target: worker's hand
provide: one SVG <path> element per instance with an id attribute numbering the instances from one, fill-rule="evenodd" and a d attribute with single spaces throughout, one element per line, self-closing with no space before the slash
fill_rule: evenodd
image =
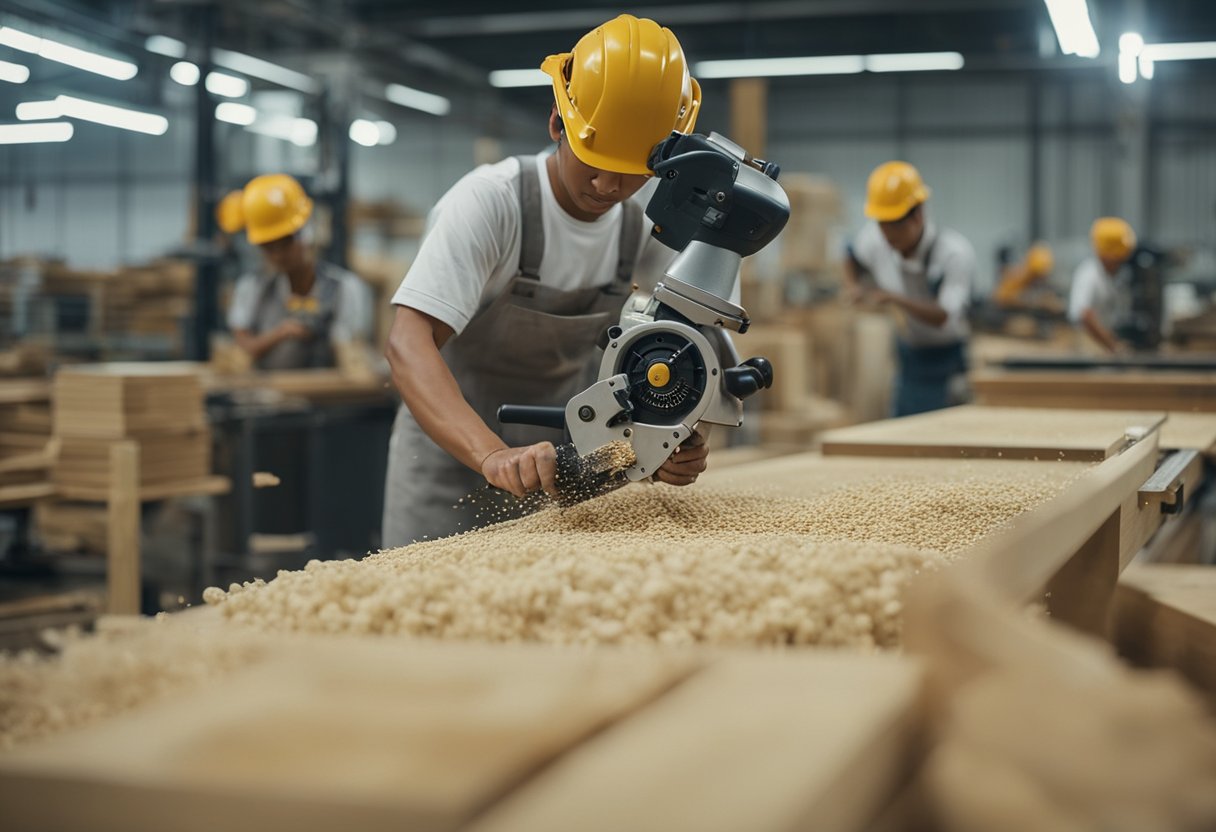
<path id="1" fill-rule="evenodd" d="M 556 494 L 556 451 L 552 442 L 542 442 L 530 446 L 499 449 L 486 456 L 481 465 L 481 473 L 490 485 L 508 491 L 518 498 L 541 489 L 550 494 Z"/>
<path id="2" fill-rule="evenodd" d="M 302 340 L 306 340 L 312 338 L 314 334 L 313 330 L 297 319 L 289 318 L 280 323 L 275 330 L 277 337 L 281 340 L 295 339 Z"/>
<path id="3" fill-rule="evenodd" d="M 668 484 L 682 486 L 691 484 L 696 481 L 698 475 L 706 470 L 709 448 L 704 436 L 695 430 L 675 451 L 660 468 L 656 474 L 657 479 Z"/>

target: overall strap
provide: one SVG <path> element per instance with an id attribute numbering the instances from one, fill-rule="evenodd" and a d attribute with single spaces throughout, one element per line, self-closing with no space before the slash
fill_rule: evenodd
<path id="1" fill-rule="evenodd" d="M 641 207 L 631 199 L 622 203 L 623 214 L 621 224 L 616 275 L 616 281 L 626 283 L 631 282 L 638 254 L 642 243 L 643 227 Z"/>
<path id="2" fill-rule="evenodd" d="M 516 156 L 520 166 L 520 175 L 518 183 L 520 211 L 521 246 L 520 250 L 519 275 L 539 281 L 539 272 L 544 252 L 544 235 L 542 205 L 542 196 L 536 156 Z"/>

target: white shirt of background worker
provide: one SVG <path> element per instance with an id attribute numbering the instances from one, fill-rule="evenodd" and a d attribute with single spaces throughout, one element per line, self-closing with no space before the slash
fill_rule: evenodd
<path id="1" fill-rule="evenodd" d="M 869 177 L 865 213 L 872 221 L 862 228 L 852 243 L 845 261 L 845 296 L 852 301 L 894 306 L 904 312 L 904 325 L 899 335 L 899 371 L 896 381 L 894 412 L 899 416 L 948 406 L 950 380 L 965 371 L 964 345 L 969 335 L 967 312 L 976 270 L 974 250 L 966 238 L 953 229 L 939 227 L 928 217 L 925 205 L 931 193 L 915 167 L 903 161 L 892 161 L 879 166 Z"/>
<path id="2" fill-rule="evenodd" d="M 226 320 L 237 343 L 260 369 L 295 369 L 335 367 L 334 343 L 369 341 L 371 314 L 370 291 L 357 276 L 331 263 L 316 260 L 309 242 L 307 225 L 314 205 L 297 181 L 288 175 L 272 174 L 254 178 L 242 190 L 226 196 L 217 211 L 222 229 L 230 235 L 244 227 L 248 241 L 258 247 L 270 273 L 244 275 L 237 281 Z"/>
<path id="3" fill-rule="evenodd" d="M 648 154 L 674 130 L 692 131 L 700 103 L 700 87 L 691 77 L 676 35 L 652 21 L 623 14 L 583 36 L 571 52 L 548 56 L 541 67 L 553 80 L 554 103 L 547 126 L 556 151 L 479 168 L 461 179 L 435 207 L 423 245 L 393 300 L 397 310 L 386 351 L 402 401 L 390 443 L 382 545 L 390 547 L 465 530 L 487 522 L 462 497 L 487 483 L 516 495 L 556 488 L 556 442 L 563 441 L 560 430 L 498 424 L 494 414 L 501 403 L 560 407 L 593 381 L 600 354 L 595 343 L 608 326 L 617 323 L 642 259 L 655 252 L 670 258 L 675 254 L 650 239 L 640 203 L 631 199 L 649 182 Z M 707 446 L 696 433 L 662 465 L 657 478 L 674 485 L 689 485 L 706 466 Z"/>
<path id="4" fill-rule="evenodd" d="M 1110 353 L 1122 351 L 1127 348 L 1115 335 L 1114 330 L 1120 316 L 1122 302 L 1126 300 L 1127 286 L 1130 276 L 1127 264 L 1136 247 L 1136 236 L 1130 225 L 1120 218 L 1104 217 L 1095 221 L 1091 229 L 1092 256 L 1085 259 L 1075 271 L 1070 293 L 1068 313 L 1070 321 L 1082 329 Z"/>

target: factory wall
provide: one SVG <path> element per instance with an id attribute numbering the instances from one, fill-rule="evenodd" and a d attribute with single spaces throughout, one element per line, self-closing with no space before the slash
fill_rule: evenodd
<path id="1" fill-rule="evenodd" d="M 1105 71 L 860 76 L 772 80 L 768 100 L 768 156 L 788 171 L 816 172 L 836 180 L 845 194 L 850 228 L 861 226 L 865 177 L 876 164 L 894 157 L 917 163 L 933 190 L 932 216 L 968 235 L 978 252 L 981 292 L 994 282 L 996 252 L 1002 245 L 1025 246 L 1036 234 L 1054 244 L 1063 280 L 1085 252 L 1085 234 L 1094 216 L 1119 213 L 1139 222 L 1143 239 L 1172 247 L 1216 249 L 1216 82 L 1170 75 L 1174 67 L 1161 67 L 1152 87 L 1124 88 Z M 149 137 L 87 124 L 78 124 L 76 137 L 66 144 L 6 148 L 0 159 L 0 258 L 26 253 L 63 256 L 75 266 L 100 268 L 156 256 L 185 240 L 191 225 L 192 129 L 188 97 L 178 96 L 170 130 L 164 137 Z M 395 199 L 421 214 L 487 150 L 477 140 L 491 130 L 465 122 L 396 110 L 397 141 L 388 147 L 351 147 L 351 195 L 362 200 Z M 315 171 L 317 153 L 220 124 L 221 180 L 233 184 L 252 174 L 279 166 L 304 175 Z M 709 80 L 699 129 L 729 132 L 727 82 Z M 531 151 L 547 143 L 541 114 L 533 135 L 516 127 L 498 143 L 502 155 Z M 1126 140 L 1141 105 L 1149 118 L 1142 171 L 1135 146 Z M 1127 188 L 1142 175 L 1143 189 Z"/>

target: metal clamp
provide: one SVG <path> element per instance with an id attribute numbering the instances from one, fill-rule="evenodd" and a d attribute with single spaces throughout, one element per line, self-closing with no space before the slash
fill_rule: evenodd
<path id="1" fill-rule="evenodd" d="M 1158 502 L 1162 514 L 1180 514 L 1185 504 L 1185 485 L 1183 479 L 1189 469 L 1195 464 L 1199 457 L 1198 450 L 1179 450 L 1167 455 L 1150 478 L 1139 489 L 1138 496 L 1141 503 L 1146 505 L 1150 502 Z"/>

